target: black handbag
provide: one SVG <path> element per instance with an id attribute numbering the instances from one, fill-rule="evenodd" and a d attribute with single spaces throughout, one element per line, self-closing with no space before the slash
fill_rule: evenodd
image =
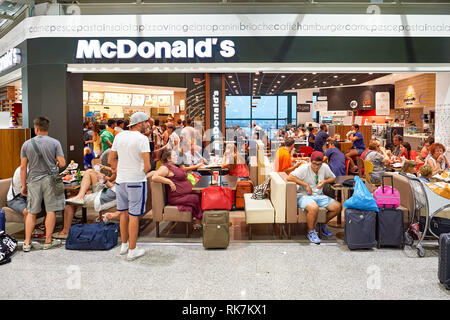
<path id="1" fill-rule="evenodd" d="M 0 265 L 2 265 L 11 262 L 11 257 L 16 250 L 17 248 L 17 240 L 8 235 L 3 231 L 0 231 Z"/>

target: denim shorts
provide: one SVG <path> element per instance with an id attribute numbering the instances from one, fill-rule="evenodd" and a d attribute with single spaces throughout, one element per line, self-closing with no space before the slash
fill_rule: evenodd
<path id="1" fill-rule="evenodd" d="M 314 202 L 320 207 L 325 208 L 335 201 L 335 200 L 325 195 L 297 195 L 297 201 L 298 207 L 299 207 L 303 210 L 305 210 L 307 206 Z"/>
<path id="2" fill-rule="evenodd" d="M 360 155 L 365 151 L 365 150 L 366 149 L 355 148 L 357 151 L 359 156 Z"/>
<path id="3" fill-rule="evenodd" d="M 147 181 L 143 182 L 116 183 L 117 210 L 118 211 L 128 211 L 129 214 L 135 216 L 140 216 L 146 213 L 145 210 L 146 206 L 147 194 Z"/>

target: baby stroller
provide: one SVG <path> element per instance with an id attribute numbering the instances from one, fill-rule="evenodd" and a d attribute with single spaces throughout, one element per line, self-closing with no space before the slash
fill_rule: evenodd
<path id="1" fill-rule="evenodd" d="M 450 207 L 450 200 L 435 193 L 421 180 L 416 177 L 402 173 L 398 173 L 407 178 L 412 189 L 414 208 L 413 218 L 405 234 L 405 244 L 408 245 L 413 246 L 414 240 L 410 233 L 414 233 L 418 236 L 419 240 L 416 246 L 418 257 L 425 257 L 425 250 L 422 246 L 422 243 L 425 237 L 429 234 L 438 239 L 439 239 L 439 234 L 435 234 L 430 227 L 431 221 L 435 215 L 449 207 Z M 420 211 L 421 209 L 426 211 L 425 222 L 421 235 L 418 226 L 420 215 Z"/>

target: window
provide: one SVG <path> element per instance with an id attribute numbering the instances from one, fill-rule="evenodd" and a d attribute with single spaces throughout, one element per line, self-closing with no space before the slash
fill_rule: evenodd
<path id="1" fill-rule="evenodd" d="M 297 118 L 296 120 L 297 114 L 296 108 L 297 104 L 297 95 L 292 95 L 291 98 L 292 122 L 293 123 L 296 125 L 297 123 Z"/>
<path id="2" fill-rule="evenodd" d="M 242 118 L 250 119 L 250 96 L 226 96 L 225 109 L 226 119 L 244 119 Z"/>
<path id="3" fill-rule="evenodd" d="M 279 119 L 283 119 L 288 118 L 288 96 L 278 96 L 278 117 Z"/>
<path id="4" fill-rule="evenodd" d="M 259 118 L 262 119 L 273 118 L 277 119 L 277 97 L 275 96 L 261 96 L 256 107 L 252 107 L 252 118 L 255 119 Z"/>

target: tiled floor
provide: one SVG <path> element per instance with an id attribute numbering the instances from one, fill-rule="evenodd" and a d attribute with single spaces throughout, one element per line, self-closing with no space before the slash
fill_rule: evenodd
<path id="1" fill-rule="evenodd" d="M 106 251 L 72 251 L 59 248 L 46 251 L 36 250 L 26 253 L 19 251 L 14 255 L 11 263 L 2 266 L 2 287 L 0 299 L 139 299 L 187 299 L 191 300 L 208 299 L 359 299 L 449 299 L 450 295 L 439 283 L 437 277 L 437 254 L 435 250 L 428 251 L 426 258 L 418 258 L 414 250 L 408 248 L 404 250 L 394 249 L 351 251 L 343 244 L 316 245 L 298 243 L 231 243 L 227 250 L 204 250 L 200 243 L 162 243 L 140 244 L 146 251 L 146 255 L 132 262 L 119 255 L 119 247 Z"/>

